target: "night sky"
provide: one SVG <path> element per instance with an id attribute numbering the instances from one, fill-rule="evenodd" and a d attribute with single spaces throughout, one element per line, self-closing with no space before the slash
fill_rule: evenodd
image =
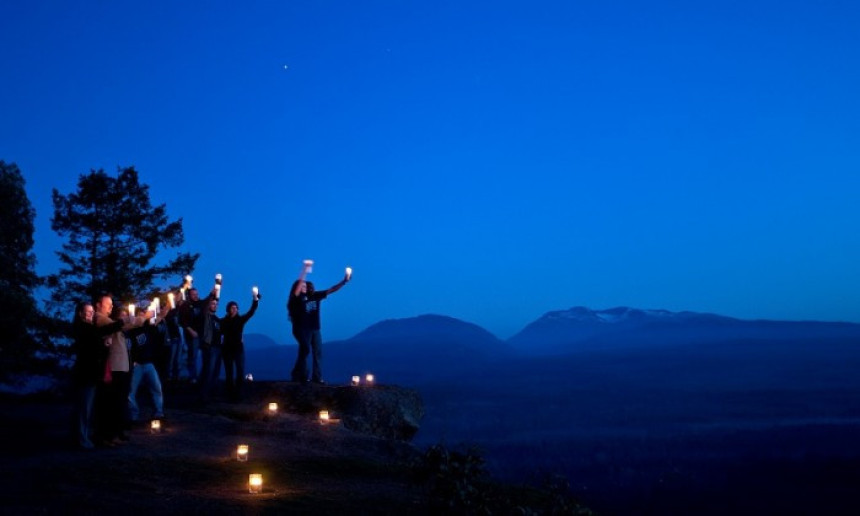
<path id="1" fill-rule="evenodd" d="M 0 0 L 0 159 L 19 165 L 36 212 L 36 251 L 39 274 L 55 273 L 61 240 L 50 230 L 51 189 L 73 193 L 80 173 L 135 165 L 156 203 L 166 203 L 170 218 L 183 218 L 187 251 L 201 253 L 194 284 L 209 289 L 215 272 L 224 274 L 223 300 L 235 299 L 247 310 L 253 284 L 264 293 L 259 313 L 245 329 L 292 344 L 284 304 L 304 258 L 316 260 L 311 278 L 322 289 L 338 282 L 346 265 L 354 268 L 354 281 L 323 303 L 323 336 L 329 340 L 349 337 L 377 321 L 435 312 L 473 322 L 505 339 L 547 311 L 581 305 L 602 309 L 620 305 L 719 313 L 740 318 L 860 320 L 860 3 L 844 1 L 763 1 L 347 2 L 169 2 Z"/>

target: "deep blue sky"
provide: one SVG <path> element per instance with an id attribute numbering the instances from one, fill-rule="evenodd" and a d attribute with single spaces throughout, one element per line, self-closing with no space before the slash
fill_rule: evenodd
<path id="1" fill-rule="evenodd" d="M 355 268 L 354 281 L 323 304 L 324 338 L 345 338 L 382 319 L 439 313 L 474 322 L 505 339 L 545 312 L 577 305 L 606 308 L 619 305 L 714 312 L 737 317 L 860 321 L 860 8 L 856 2 L 737 1 L 377 2 L 149 2 L 0 0 L 0 159 L 19 164 L 36 211 L 38 272 L 54 272 L 60 240 L 50 231 L 51 187 L 70 194 L 82 172 L 135 165 L 156 201 L 185 222 L 186 250 L 202 252 L 194 283 L 208 287 L 216 271 L 225 276 L 224 296 L 247 308 L 250 286 L 257 283 L 265 295 L 259 314 L 246 328 L 291 343 L 283 302 L 303 258 L 316 259 L 313 279 L 323 288 L 338 281 L 346 264 Z"/>

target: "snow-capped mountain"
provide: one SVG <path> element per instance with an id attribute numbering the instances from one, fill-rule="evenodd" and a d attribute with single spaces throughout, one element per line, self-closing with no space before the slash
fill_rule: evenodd
<path id="1" fill-rule="evenodd" d="M 627 348 L 671 344 L 700 343 L 755 339 L 774 340 L 848 338 L 860 338 L 860 325 L 852 323 L 797 321 L 744 320 L 713 314 L 684 311 L 676 312 L 659 309 L 654 310 L 620 307 L 603 310 L 594 310 L 584 307 L 574 307 L 567 310 L 549 312 L 526 327 L 507 341 L 517 351 L 530 354 L 560 354 L 598 348 Z"/>

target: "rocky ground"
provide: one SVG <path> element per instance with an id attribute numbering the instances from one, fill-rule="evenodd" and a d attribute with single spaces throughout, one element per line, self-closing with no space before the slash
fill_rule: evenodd
<path id="1" fill-rule="evenodd" d="M 295 406 L 315 398 L 307 389 L 317 389 L 322 398 L 332 397 L 335 387 L 300 386 L 294 402 L 281 399 L 281 410 L 275 415 L 267 414 L 264 399 L 268 399 L 273 386 L 259 383 L 242 404 L 219 401 L 202 406 L 195 403 L 191 386 L 170 386 L 166 388 L 167 415 L 162 432 L 154 435 L 144 423 L 130 429 L 131 441 L 118 446 L 87 451 L 74 448 L 67 437 L 70 405 L 62 400 L 4 397 L 0 402 L 0 492 L 3 514 L 92 513 L 116 511 L 159 513 L 397 514 L 426 512 L 426 491 L 410 480 L 410 465 L 420 452 L 405 441 L 355 432 L 341 423 L 322 425 L 310 404 L 300 413 Z M 249 473 L 263 473 L 264 485 L 262 494 L 249 494 L 247 485 Z M 235 460 L 235 451 L 239 443 L 250 445 L 250 458 L 246 463 Z M 290 384 L 278 385 L 283 396 Z"/>

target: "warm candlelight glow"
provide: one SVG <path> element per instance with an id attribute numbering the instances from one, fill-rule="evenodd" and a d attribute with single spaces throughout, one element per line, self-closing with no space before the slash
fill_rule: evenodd
<path id="1" fill-rule="evenodd" d="M 268 409 L 270 413 L 274 413 L 277 412 L 278 408 L 278 404 L 276 402 L 272 402 L 268 404 Z"/>
<path id="2" fill-rule="evenodd" d="M 236 456 L 238 461 L 246 462 L 248 460 L 249 446 L 246 444 L 241 444 L 237 446 Z"/>
<path id="3" fill-rule="evenodd" d="M 327 422 L 330 420 L 330 416 L 328 411 L 326 410 L 321 410 L 319 413 L 319 418 L 321 422 Z"/>
<path id="4" fill-rule="evenodd" d="M 352 385 L 355 386 L 359 385 L 360 383 L 360 376 L 356 375 L 353 375 L 351 381 L 352 379 Z"/>
<path id="5" fill-rule="evenodd" d="M 346 267 L 345 272 L 345 273 L 348 280 L 351 276 L 352 272 L 352 268 L 350 267 Z"/>
<path id="6" fill-rule="evenodd" d="M 262 474 L 249 474 L 249 493 L 261 493 L 262 489 L 263 481 Z"/>
<path id="7" fill-rule="evenodd" d="M 374 383 L 375 379 L 374 375 L 372 374 L 367 374 L 365 378 L 366 382 L 369 384 L 370 384 Z"/>
<path id="8" fill-rule="evenodd" d="M 171 291 L 169 294 L 168 292 L 168 297 L 169 305 L 171 309 L 175 309 L 175 297 L 173 293 Z"/>
<path id="9" fill-rule="evenodd" d="M 151 433 L 159 433 L 161 430 L 161 424 L 160 420 L 151 420 Z"/>
<path id="10" fill-rule="evenodd" d="M 128 306 L 128 312 L 130 317 L 134 317 L 135 315 L 135 304 L 131 303 Z"/>

